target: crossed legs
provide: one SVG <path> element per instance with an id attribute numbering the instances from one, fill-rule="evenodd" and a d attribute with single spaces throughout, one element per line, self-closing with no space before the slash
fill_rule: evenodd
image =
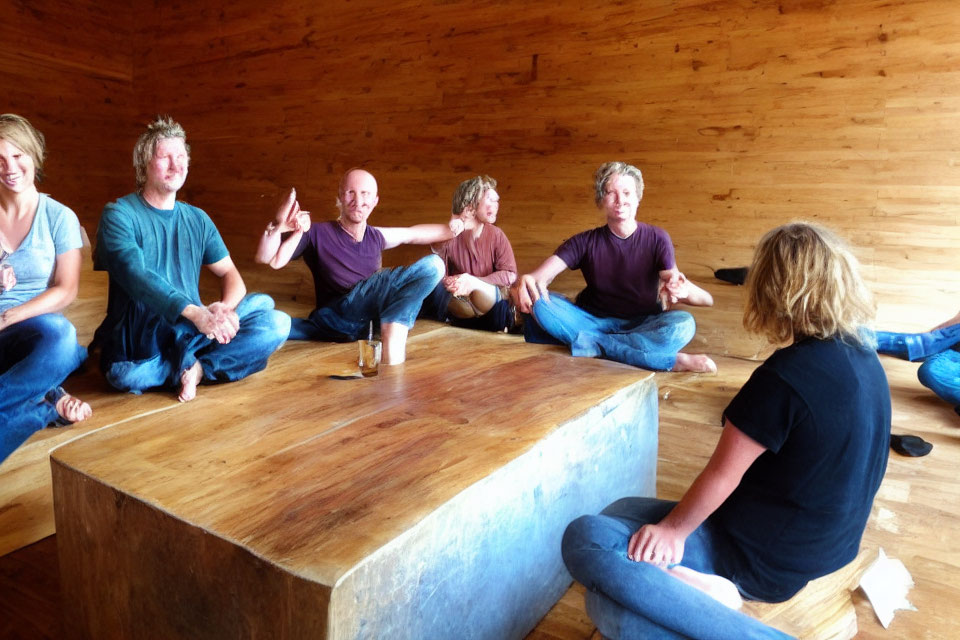
<path id="1" fill-rule="evenodd" d="M 717 367 L 706 354 L 687 354 L 678 352 L 694 337 L 695 323 L 692 315 L 684 311 L 669 311 L 634 320 L 595 316 L 560 296 L 554 295 L 548 299 L 542 297 L 534 304 L 533 315 L 538 325 L 551 337 L 570 346 L 572 355 L 580 357 L 602 357 L 649 370 L 715 372 Z"/>
<path id="2" fill-rule="evenodd" d="M 607 638 L 624 640 L 638 638 L 715 638 L 719 640 L 738 640 L 748 638 L 781 639 L 789 636 L 733 609 L 715 596 L 730 597 L 736 588 L 717 573 L 721 559 L 729 556 L 731 552 L 722 534 L 714 530 L 708 521 L 687 538 L 681 570 L 666 570 L 652 564 L 630 560 L 627 556 L 627 547 L 631 534 L 642 525 L 661 520 L 676 503 L 647 498 L 628 498 L 614 502 L 599 515 L 580 517 L 569 525 L 563 537 L 562 550 L 564 561 L 573 577 L 587 587 L 587 610 L 600 632 Z"/>
<path id="3" fill-rule="evenodd" d="M 150 325 L 159 337 L 149 342 L 142 325 L 137 328 L 139 335 L 129 337 L 132 341 L 141 340 L 140 349 L 135 351 L 128 345 L 132 353 L 104 353 L 104 369 L 108 382 L 117 389 L 138 393 L 150 388 L 165 387 L 179 387 L 178 399 L 183 402 L 193 400 L 200 382 L 213 383 L 236 381 L 265 368 L 270 355 L 282 345 L 290 331 L 290 318 L 285 313 L 275 310 L 272 298 L 263 294 L 250 294 L 243 299 L 236 310 L 240 320 L 240 329 L 229 343 L 221 344 L 213 341 L 198 332 L 188 320 L 181 319 L 172 326 L 151 318 Z"/>

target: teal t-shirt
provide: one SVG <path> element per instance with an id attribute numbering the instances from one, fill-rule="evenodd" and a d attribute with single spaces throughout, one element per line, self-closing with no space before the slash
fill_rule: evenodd
<path id="1" fill-rule="evenodd" d="M 46 194 L 40 194 L 37 208 L 30 229 L 18 248 L 3 260 L 3 264 L 9 264 L 14 270 L 16 285 L 0 294 L 0 313 L 32 299 L 44 291 L 52 284 L 56 263 L 56 256 L 83 247 L 80 227 L 76 214 L 69 208 L 51 198 Z"/>
<path id="2" fill-rule="evenodd" d="M 198 287 L 201 267 L 218 262 L 230 254 L 210 217 L 202 210 L 177 200 L 172 210 L 162 210 L 151 206 L 137 193 L 132 193 L 105 206 L 98 228 L 95 269 L 108 271 L 111 282 L 112 309 L 125 308 L 132 301 L 140 302 L 172 324 L 188 304 L 202 305 Z"/>

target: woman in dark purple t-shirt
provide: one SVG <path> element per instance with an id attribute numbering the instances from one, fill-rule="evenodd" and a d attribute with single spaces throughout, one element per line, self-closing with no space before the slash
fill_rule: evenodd
<path id="1" fill-rule="evenodd" d="M 595 175 L 595 203 L 606 215 L 606 225 L 576 235 L 566 241 L 532 273 L 522 276 L 511 293 L 519 310 L 533 315 L 524 328 L 527 341 L 568 344 L 573 356 L 602 357 L 653 370 L 716 372 L 716 365 L 708 356 L 679 353 L 695 334 L 695 323 L 692 315 L 684 311 L 671 310 L 674 305 L 711 306 L 713 301 L 709 293 L 687 280 L 677 268 L 671 239 L 664 229 L 636 221 L 636 215 L 643 191 L 643 178 L 638 168 L 622 162 L 611 162 L 600 166 Z M 568 268 L 581 270 L 587 285 L 573 304 L 559 296 L 549 296 L 547 288 L 556 276 Z"/>

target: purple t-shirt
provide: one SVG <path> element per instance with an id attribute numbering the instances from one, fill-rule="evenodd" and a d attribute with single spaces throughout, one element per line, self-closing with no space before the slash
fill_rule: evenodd
<path id="1" fill-rule="evenodd" d="M 375 227 L 367 226 L 362 241 L 357 243 L 335 220 L 312 224 L 308 232 L 303 235 L 298 246 L 292 255 L 292 259 L 303 256 L 305 263 L 313 274 L 317 308 L 324 307 L 351 290 L 356 284 L 377 272 L 382 264 L 381 256 L 385 243 L 383 234 Z"/>
<path id="2" fill-rule="evenodd" d="M 620 318 L 632 318 L 660 313 L 661 309 L 658 302 L 659 271 L 673 268 L 675 264 L 673 244 L 667 232 L 659 227 L 639 222 L 638 227 L 628 238 L 619 238 L 606 225 L 577 234 L 564 242 L 555 253 L 569 268 L 582 270 L 587 286 L 577 297 L 577 304 L 593 313 Z"/>

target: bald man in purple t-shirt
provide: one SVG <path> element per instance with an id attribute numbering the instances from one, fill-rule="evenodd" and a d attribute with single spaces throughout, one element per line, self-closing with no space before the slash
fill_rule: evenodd
<path id="1" fill-rule="evenodd" d="M 689 354 L 678 351 L 691 340 L 695 332 L 695 321 L 689 312 L 671 310 L 675 305 L 710 306 L 714 303 L 711 295 L 685 278 L 676 265 L 672 241 L 664 229 L 636 221 L 636 215 L 643 191 L 643 178 L 638 168 L 622 162 L 611 162 L 600 166 L 595 175 L 595 203 L 606 215 L 606 225 L 576 235 L 565 242 L 533 272 L 522 276 L 510 292 L 518 309 L 532 315 L 525 328 L 527 341 L 569 344 L 573 356 L 602 357 L 652 370 L 716 372 L 716 364 L 706 354 Z M 574 304 L 559 296 L 550 297 L 547 288 L 556 276 L 568 268 L 582 270 L 587 285 Z"/>
<path id="2" fill-rule="evenodd" d="M 430 244 L 443 242 L 457 236 L 464 228 L 461 220 L 451 220 L 449 225 L 423 224 L 406 227 L 375 227 L 366 223 L 379 200 L 376 180 L 369 172 L 356 168 L 346 172 L 341 180 L 337 205 L 340 214 L 336 220 L 312 224 L 307 213 L 300 210 L 295 191 L 291 191 L 261 238 L 255 259 L 276 269 L 282 268 L 292 259 L 303 257 L 314 278 L 317 308 L 305 319 L 292 319 L 290 339 L 348 341 L 366 337 L 370 322 L 379 323 L 383 347 L 383 364 L 398 364 L 405 361 L 405 344 L 423 300 L 434 288 L 444 274 L 444 265 L 436 255 L 427 256 L 407 267 L 381 269 L 381 251 L 403 244 Z"/>

